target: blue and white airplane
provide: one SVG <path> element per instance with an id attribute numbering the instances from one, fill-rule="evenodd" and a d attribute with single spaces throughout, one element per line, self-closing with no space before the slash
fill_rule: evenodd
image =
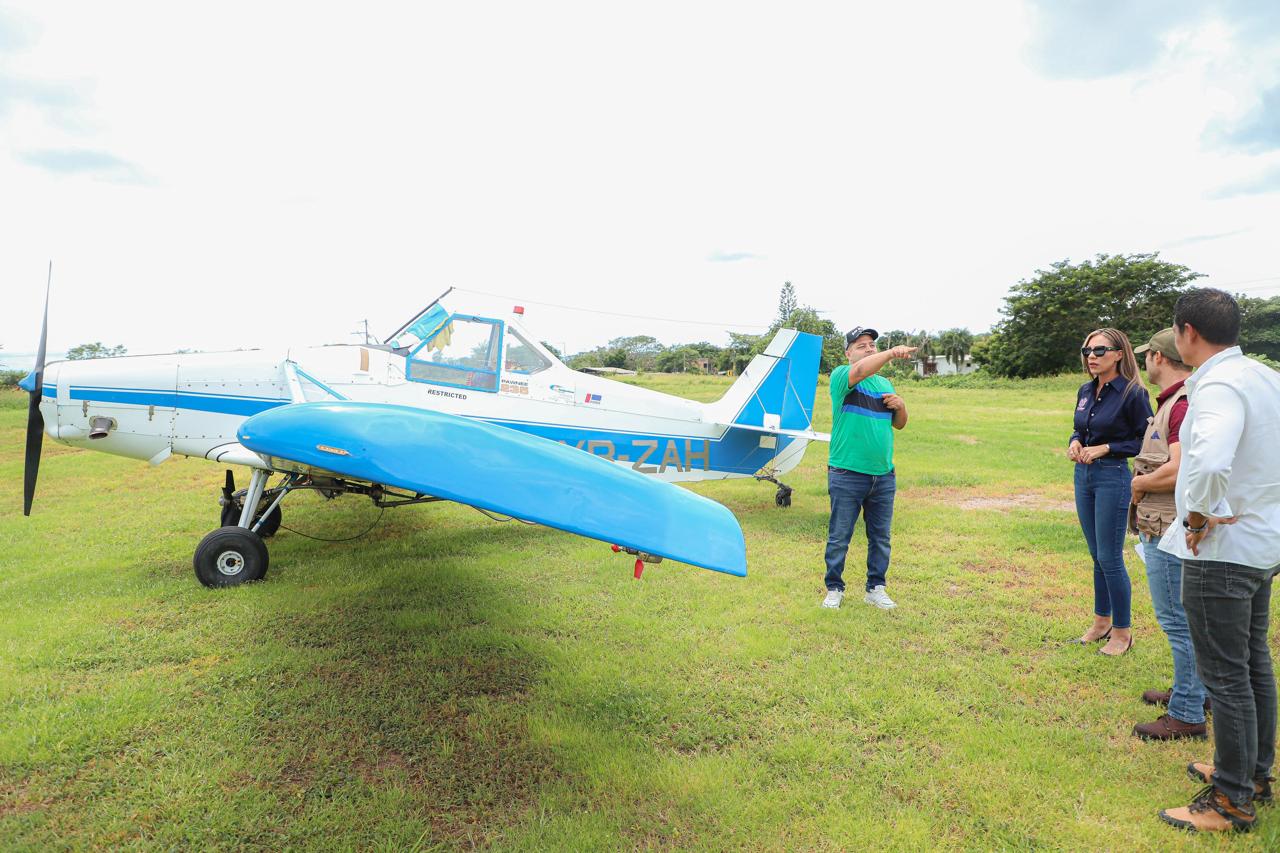
<path id="1" fill-rule="evenodd" d="M 778 483 L 778 505 L 789 504 L 790 489 L 776 479 L 799 464 L 809 441 L 830 439 L 811 429 L 821 338 L 783 329 L 718 401 L 704 404 L 571 370 L 522 326 L 520 307 L 507 317 L 469 313 L 450 290 L 413 317 L 383 343 L 139 356 L 45 363 L 48 305 L 35 368 L 21 384 L 30 394 L 23 513 L 30 515 L 44 433 L 58 442 L 161 464 L 175 454 L 250 468 L 249 486 L 237 491 L 229 469 L 222 498 L 222 526 L 206 536 L 194 553 L 195 575 L 205 586 L 226 587 L 263 578 L 270 563 L 264 539 L 279 529 L 282 499 L 296 490 L 314 490 L 330 498 L 346 493 L 365 495 L 381 508 L 445 500 L 598 539 L 635 556 L 637 578 L 644 564 L 667 558 L 738 576 L 746 575 L 745 542 L 738 522 L 727 507 L 672 484 L 749 476 Z"/>

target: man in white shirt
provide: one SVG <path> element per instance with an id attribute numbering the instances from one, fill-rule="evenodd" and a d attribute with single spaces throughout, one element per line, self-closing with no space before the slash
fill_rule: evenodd
<path id="1" fill-rule="evenodd" d="M 1187 773 L 1208 785 L 1188 806 L 1160 811 L 1160 818 L 1177 827 L 1197 831 L 1250 830 L 1256 818 L 1255 803 L 1271 801 L 1271 775 L 1276 746 L 1277 694 L 1268 639 L 1271 584 L 1280 567 L 1280 373 L 1244 356 L 1237 344 L 1241 316 L 1235 300 L 1222 290 L 1200 289 L 1186 292 L 1175 305 L 1176 346 L 1184 362 L 1196 370 L 1187 380 L 1189 407 L 1181 429 L 1182 456 L 1175 491 L 1177 520 L 1161 538 L 1159 548 L 1183 560 L 1182 595 L 1200 676 L 1213 702 L 1215 751 L 1213 764 L 1191 763 Z"/>

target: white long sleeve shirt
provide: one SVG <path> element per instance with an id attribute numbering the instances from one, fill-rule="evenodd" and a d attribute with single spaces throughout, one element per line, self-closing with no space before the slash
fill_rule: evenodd
<path id="1" fill-rule="evenodd" d="M 1181 558 L 1229 562 L 1265 570 L 1280 565 L 1280 373 L 1244 356 L 1239 347 L 1231 347 L 1211 357 L 1186 380 L 1189 406 L 1180 431 L 1182 452 L 1175 492 L 1178 520 L 1165 533 L 1159 544 L 1160 549 Z M 1186 546 L 1182 521 L 1190 511 L 1217 517 L 1239 516 L 1235 524 L 1218 526 L 1199 544 L 1197 557 Z"/>

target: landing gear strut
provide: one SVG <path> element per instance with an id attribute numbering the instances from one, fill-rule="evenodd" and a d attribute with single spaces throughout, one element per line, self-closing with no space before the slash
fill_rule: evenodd
<path id="1" fill-rule="evenodd" d="M 442 498 L 419 493 L 406 493 L 379 485 L 294 473 L 285 475 L 285 481 L 269 490 L 266 485 L 273 472 L 254 468 L 248 488 L 236 491 L 233 473 L 228 469 L 220 500 L 222 526 L 205 537 L 196 550 L 194 558 L 195 573 L 200 582 L 207 587 L 227 587 L 261 579 L 267 572 L 269 558 L 264 539 L 276 533 L 281 523 L 281 502 L 291 491 L 310 490 L 330 500 L 347 493 L 367 496 L 379 509 L 436 502 Z"/>
<path id="2" fill-rule="evenodd" d="M 283 519 L 278 500 L 274 504 L 269 502 L 278 494 L 279 489 L 266 490 L 256 510 L 252 525 L 261 538 L 269 538 L 277 532 Z M 222 506 L 221 513 L 221 523 L 223 527 L 238 526 L 244 508 L 247 489 L 236 492 L 233 471 L 227 470 L 226 479 L 219 502 Z M 264 501 L 268 502 L 267 506 L 261 505 Z"/>
<path id="3" fill-rule="evenodd" d="M 269 553 L 262 538 L 276 532 L 280 523 L 279 503 L 290 488 L 292 478 L 275 491 L 274 500 L 264 509 L 260 506 L 270 472 L 254 468 L 249 486 L 243 494 L 235 493 L 234 475 L 228 470 L 223 490 L 221 519 L 223 526 L 205 536 L 194 553 L 193 564 L 197 578 L 205 587 L 228 587 L 258 580 L 265 576 L 269 566 Z M 263 532 L 273 517 L 269 532 Z"/>
<path id="4" fill-rule="evenodd" d="M 791 506 L 791 497 L 793 489 L 775 478 L 772 474 L 756 475 L 755 478 L 759 481 L 764 481 L 776 484 L 777 488 L 775 496 L 775 502 L 776 506 L 785 508 Z"/>

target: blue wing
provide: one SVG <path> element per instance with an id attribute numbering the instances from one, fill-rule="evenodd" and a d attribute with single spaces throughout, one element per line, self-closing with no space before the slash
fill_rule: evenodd
<path id="1" fill-rule="evenodd" d="M 354 402 L 293 403 L 249 417 L 239 429 L 239 442 L 256 453 L 328 470 L 347 477 L 432 495 L 728 574 L 746 576 L 745 544 L 739 523 L 727 508 L 709 499 L 559 443 L 478 420 L 405 406 Z"/>

